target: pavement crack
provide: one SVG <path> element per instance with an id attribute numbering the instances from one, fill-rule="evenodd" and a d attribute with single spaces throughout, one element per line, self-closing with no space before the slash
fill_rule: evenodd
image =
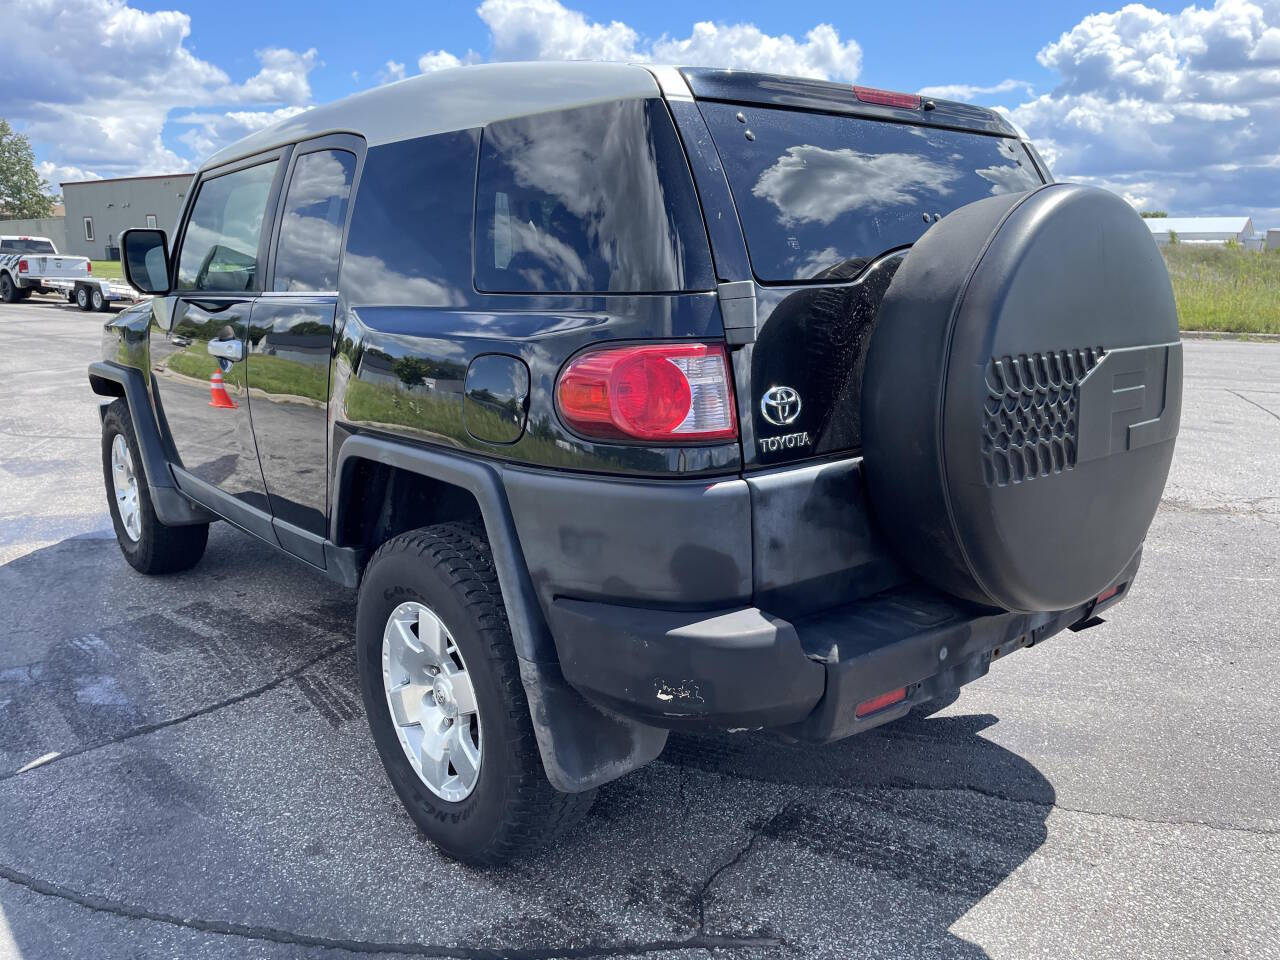
<path id="1" fill-rule="evenodd" d="M 198 932 L 287 945 L 327 949 L 357 954 L 382 954 L 479 960 L 587 960 L 695 949 L 710 951 L 781 946 L 781 940 L 772 937 L 695 935 L 687 938 L 615 943 L 590 943 L 578 946 L 537 946 L 516 948 L 471 947 L 463 945 L 441 945 L 413 942 L 385 942 L 312 935 L 269 926 L 185 917 L 133 905 L 109 898 L 77 891 L 0 864 L 0 879 L 42 895 L 125 920 L 141 920 Z"/>
<path id="2" fill-rule="evenodd" d="M 348 639 L 330 645 L 295 667 L 260 685 L 175 717 L 134 727 L 116 736 L 95 741 L 63 751 L 41 762 L 34 762 L 23 767 L 0 773 L 0 782 L 7 781 L 25 773 L 49 767 L 56 763 L 192 720 L 258 697 L 293 679 L 338 652 L 351 646 Z"/>
<path id="3" fill-rule="evenodd" d="M 706 901 L 712 887 L 722 875 L 738 866 L 752 851 L 760 837 L 795 805 L 796 801 L 790 800 L 781 805 L 774 813 L 754 827 L 749 827 L 747 840 L 734 855 L 712 871 L 703 884 L 697 895 L 696 902 L 698 913 L 698 934 L 705 936 L 706 926 L 705 912 L 706 908 Z"/>
<path id="4" fill-rule="evenodd" d="M 1280 414 L 1264 406 L 1234 390 L 1226 389 L 1227 392 L 1261 410 L 1280 422 Z"/>

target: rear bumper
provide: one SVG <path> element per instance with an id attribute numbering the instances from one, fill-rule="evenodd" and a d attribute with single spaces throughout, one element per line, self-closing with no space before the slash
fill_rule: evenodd
<path id="1" fill-rule="evenodd" d="M 1126 595 L 1141 558 L 1135 557 L 1116 583 L 1123 586 L 1117 595 L 1099 604 L 1091 601 L 1067 611 L 1027 614 L 989 611 L 967 605 L 920 585 L 897 588 L 860 601 L 790 622 L 752 607 L 695 613 L 660 611 L 558 598 L 552 605 L 551 624 L 566 679 L 590 700 L 641 722 L 663 727 L 717 729 L 771 728 L 800 739 L 823 742 L 843 738 L 902 716 L 915 705 L 943 695 L 986 674 L 993 661 L 1088 620 Z M 899 688 L 906 691 L 900 700 L 859 717 L 859 705 Z"/>

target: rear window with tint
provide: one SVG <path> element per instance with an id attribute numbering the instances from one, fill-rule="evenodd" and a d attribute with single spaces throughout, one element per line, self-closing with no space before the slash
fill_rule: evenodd
<path id="1" fill-rule="evenodd" d="M 713 282 L 709 250 L 692 180 L 670 116 L 660 100 L 625 100 L 495 123 L 485 129 L 481 143 L 476 202 L 476 287 L 485 292 L 542 293 L 551 292 L 648 293 L 711 289 Z"/>
<path id="2" fill-rule="evenodd" d="M 0 241 L 0 253 L 9 254 L 55 254 L 56 252 L 53 244 L 49 240 L 29 238 L 19 238 Z"/>
<path id="3" fill-rule="evenodd" d="M 704 102 L 701 106 L 725 168 L 744 230 L 755 275 L 763 282 L 830 281 L 853 278 L 876 256 L 919 239 L 935 217 L 987 196 L 1028 190 L 1042 182 L 1021 144 L 1008 138 L 843 116 Z"/>

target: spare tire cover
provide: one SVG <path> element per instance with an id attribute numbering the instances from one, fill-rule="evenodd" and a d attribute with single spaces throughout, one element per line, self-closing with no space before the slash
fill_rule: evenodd
<path id="1" fill-rule="evenodd" d="M 1125 201 L 1108 191 L 1077 185 L 1055 183 L 1030 192 L 991 197 L 960 208 L 933 226 L 913 247 L 886 292 L 870 347 L 863 390 L 864 466 L 875 515 L 893 548 L 921 577 L 951 594 L 987 605 L 1022 611 L 1063 610 L 1084 603 L 1112 584 L 1141 547 L 1167 478 L 1180 417 L 1182 362 L 1175 305 L 1164 261 L 1145 223 Z"/>

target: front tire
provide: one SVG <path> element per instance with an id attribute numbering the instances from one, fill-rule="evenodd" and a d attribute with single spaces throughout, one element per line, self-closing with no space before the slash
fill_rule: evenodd
<path id="1" fill-rule="evenodd" d="M 566 794 L 556 791 L 545 778 L 491 553 L 482 529 L 468 524 L 447 523 L 412 531 L 389 540 L 371 558 L 361 586 L 357 619 L 357 650 L 362 694 L 371 732 L 388 777 L 415 824 L 447 855 L 479 866 L 503 862 L 560 837 L 587 813 L 595 793 Z"/>
<path id="2" fill-rule="evenodd" d="M 104 476 L 110 511 L 118 543 L 127 562 L 142 574 L 159 575 L 180 572 L 191 568 L 202 558 L 207 542 L 208 524 L 173 527 L 162 524 L 156 516 L 146 481 L 141 469 L 141 455 L 126 401 L 118 398 L 111 403 L 103 420 L 102 451 Z"/>
<path id="3" fill-rule="evenodd" d="M 100 288 L 94 288 L 91 293 L 91 309 L 95 312 L 106 312 L 110 306 Z"/>
<path id="4" fill-rule="evenodd" d="M 87 312 L 91 309 L 91 304 L 88 286 L 81 285 L 76 287 L 74 296 L 76 304 L 80 310 Z"/>

